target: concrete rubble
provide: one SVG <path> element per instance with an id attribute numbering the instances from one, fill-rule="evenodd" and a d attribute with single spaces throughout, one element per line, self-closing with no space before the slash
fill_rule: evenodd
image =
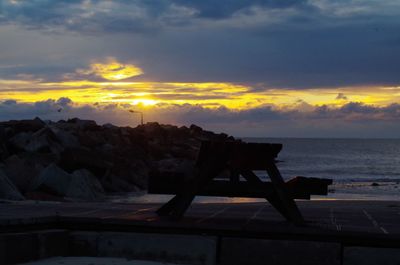
<path id="1" fill-rule="evenodd" d="M 224 133 L 216 134 L 205 130 L 195 125 L 180 127 L 155 123 L 149 123 L 132 128 L 115 126 L 111 124 L 99 125 L 94 121 L 75 118 L 66 121 L 62 120 L 57 122 L 46 121 L 36 118 L 32 120 L 24 120 L 0 122 L 0 199 L 13 200 L 29 199 L 42 200 L 55 200 L 60 201 L 74 199 L 93 201 L 102 199 L 107 194 L 117 192 L 132 192 L 146 189 L 149 175 L 152 171 L 165 170 L 186 171 L 193 166 L 202 140 L 225 139 L 235 140 Z"/>

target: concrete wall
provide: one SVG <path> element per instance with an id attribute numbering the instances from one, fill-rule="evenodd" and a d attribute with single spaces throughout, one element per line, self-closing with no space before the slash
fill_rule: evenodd
<path id="1" fill-rule="evenodd" d="M 281 265 L 285 264 L 308 265 L 320 264 L 329 265 L 352 265 L 356 264 L 369 265 L 396 265 L 400 264 L 400 248 L 384 248 L 353 246 L 344 245 L 339 242 L 332 242 L 266 239 L 231 237 L 223 237 L 200 235 L 163 234 L 147 233 L 103 232 L 94 232 L 58 230 L 45 230 L 20 233 L 12 233 L 0 234 L 0 264 L 14 264 L 56 256 L 82 256 L 105 257 L 120 257 L 130 259 L 137 259 L 199 265 L 233 265 L 237 264 L 254 265 Z"/>
<path id="2" fill-rule="evenodd" d="M 174 235 L 163 234 L 141 233 L 101 232 L 102 233 L 74 232 L 70 234 L 70 245 L 71 255 L 114 257 L 122 257 L 130 259 L 153 260 L 186 264 L 201 265 L 214 265 L 216 260 L 217 238 L 212 236 Z"/>
<path id="3" fill-rule="evenodd" d="M 69 252 L 68 240 L 69 234 L 66 230 L 46 230 L 44 231 L 39 231 L 20 233 L 12 233 L 0 234 L 0 264 L 13 264 L 56 256 L 67 256 Z"/>

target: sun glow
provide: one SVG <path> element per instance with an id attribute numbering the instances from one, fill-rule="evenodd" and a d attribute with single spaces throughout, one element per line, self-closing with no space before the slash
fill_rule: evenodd
<path id="1" fill-rule="evenodd" d="M 88 69 L 79 69 L 75 72 L 80 75 L 93 75 L 101 77 L 105 79 L 114 81 L 126 79 L 132 77 L 138 76 L 143 74 L 142 69 L 135 65 L 131 64 L 123 64 L 119 62 L 114 58 L 109 58 L 104 62 L 96 62 L 92 63 Z"/>
<path id="2" fill-rule="evenodd" d="M 157 104 L 158 102 L 157 100 L 149 99 L 134 99 L 132 102 L 133 105 L 137 105 L 150 106 Z"/>
<path id="3" fill-rule="evenodd" d="M 400 102 L 400 87 L 358 87 L 296 90 L 284 89 L 265 89 L 259 92 L 254 92 L 251 86 L 228 83 L 173 83 L 151 82 L 124 82 L 116 81 L 98 82 L 86 80 L 74 80 L 55 82 L 46 82 L 38 80 L 0 80 L 0 100 L 13 99 L 22 102 L 34 102 L 51 98 L 68 97 L 77 103 L 90 104 L 95 102 L 139 105 L 149 107 L 159 104 L 184 104 L 199 105 L 209 108 L 217 108 L 223 106 L 233 109 L 246 109 L 269 105 L 287 109 L 308 109 L 312 106 L 328 105 L 334 107 L 339 107 L 351 102 L 358 102 L 380 106 Z"/>

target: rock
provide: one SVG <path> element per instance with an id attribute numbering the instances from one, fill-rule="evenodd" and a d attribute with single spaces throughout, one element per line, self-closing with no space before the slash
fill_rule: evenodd
<path id="1" fill-rule="evenodd" d="M 5 144 L 3 143 L 5 142 L 0 140 L 0 161 L 2 161 L 7 158 L 10 154 Z"/>
<path id="2" fill-rule="evenodd" d="M 18 189 L 23 193 L 29 190 L 32 181 L 37 178 L 37 177 L 43 168 L 41 165 L 27 159 L 22 159 L 16 155 L 12 155 L 4 161 L 4 169 L 9 178 Z"/>
<path id="3" fill-rule="evenodd" d="M 9 156 L 9 152 L 6 145 L 7 138 L 6 135 L 6 128 L 4 126 L 0 126 L 0 161 L 2 161 L 7 157 Z"/>
<path id="4" fill-rule="evenodd" d="M 49 194 L 61 196 L 65 196 L 69 188 L 69 185 L 71 181 L 71 175 L 66 172 L 54 164 L 51 164 L 42 171 L 38 178 L 33 181 L 31 189 L 33 191 L 38 190 L 48 192 Z"/>
<path id="5" fill-rule="evenodd" d="M 144 129 L 144 133 L 148 139 L 159 142 L 163 142 L 166 140 L 167 136 L 167 132 L 159 123 L 155 122 L 146 123 L 146 124 L 140 127 Z"/>
<path id="6" fill-rule="evenodd" d="M 42 171 L 42 172 L 33 185 L 32 190 L 35 191 L 44 192 L 51 196 L 58 196 L 76 198 L 88 200 L 95 200 L 101 197 L 104 192 L 103 188 L 97 179 L 87 170 L 76 170 L 73 174 L 69 174 L 55 165 L 56 164 L 52 164 Z M 36 193 L 30 193 L 31 196 Z"/>
<path id="7" fill-rule="evenodd" d="M 140 160 L 133 160 L 133 158 L 129 164 L 124 161 L 115 161 L 114 165 L 111 169 L 109 174 L 113 176 L 113 178 L 120 179 L 128 183 L 143 189 L 147 188 L 148 176 L 149 172 L 148 168 L 144 162 Z"/>
<path id="8" fill-rule="evenodd" d="M 112 165 L 112 163 L 106 160 L 102 155 L 97 152 L 93 150 L 81 148 L 66 148 L 61 154 L 59 166 L 63 169 L 70 173 L 76 170 L 81 169 L 87 169 L 97 176 L 103 176 L 106 172 Z"/>
<path id="9" fill-rule="evenodd" d="M 9 141 L 10 145 L 14 148 L 18 150 L 25 150 L 25 148 L 28 144 L 32 136 L 32 132 L 20 132 L 12 137 Z"/>
<path id="10" fill-rule="evenodd" d="M 154 122 L 132 128 L 128 127 L 120 127 L 110 124 L 100 126 L 94 121 L 75 118 L 67 121 L 50 122 L 46 123 L 39 119 L 18 121 L 0 122 L 0 162 L 6 161 L 3 167 L 8 177 L 21 192 L 30 198 L 56 199 L 61 200 L 64 196 L 92 200 L 99 194 L 103 193 L 101 185 L 108 191 L 119 192 L 146 189 L 150 170 L 165 170 L 170 173 L 177 172 L 188 172 L 192 170 L 200 148 L 201 140 L 212 140 L 235 141 L 235 139 L 225 134 L 217 134 L 207 131 L 196 125 L 178 127 L 173 125 L 167 125 Z"/>
<path id="11" fill-rule="evenodd" d="M 70 132 L 68 132 L 56 127 L 52 127 L 51 129 L 54 134 L 56 138 L 61 144 L 64 148 L 76 148 L 80 146 L 80 144 L 77 137 Z"/>
<path id="12" fill-rule="evenodd" d="M 60 157 L 58 154 L 50 153 L 43 153 L 21 152 L 17 155 L 21 158 L 20 159 L 29 161 L 29 164 L 36 164 L 42 168 L 42 169 L 53 163 L 58 163 Z"/>
<path id="13" fill-rule="evenodd" d="M 25 199 L 22 195 L 14 185 L 9 179 L 5 173 L 1 170 L 0 171 L 0 198 L 8 200 L 23 200 Z"/>
<path id="14" fill-rule="evenodd" d="M 46 127 L 45 127 L 34 133 L 30 138 L 27 145 L 23 148 L 27 151 L 31 152 L 48 153 L 52 152 L 53 153 L 60 153 L 63 149 L 61 145 L 60 145 L 56 136 L 50 128 Z"/>
<path id="15" fill-rule="evenodd" d="M 116 176 L 112 175 L 102 181 L 102 184 L 105 189 L 110 192 L 133 192 L 141 190 L 136 186 Z"/>
<path id="16" fill-rule="evenodd" d="M 23 132 L 35 132 L 41 129 L 45 126 L 45 122 L 43 122 L 40 118 L 36 117 L 35 119 L 31 120 L 13 120 L 4 122 L 0 122 L 0 125 L 7 127 L 11 127 L 16 133 Z"/>
<path id="17" fill-rule="evenodd" d="M 157 166 L 158 170 L 161 172 L 175 172 L 187 174 L 193 174 L 195 166 L 195 161 L 186 159 L 180 159 L 172 158 L 170 159 L 166 159 L 158 161 Z"/>
<path id="18" fill-rule="evenodd" d="M 204 130 L 200 127 L 196 125 L 192 124 L 192 126 L 191 124 L 189 128 L 191 133 L 191 134 L 196 135 L 198 135 L 202 133 L 203 131 Z"/>
<path id="19" fill-rule="evenodd" d="M 50 194 L 42 191 L 30 191 L 26 193 L 25 194 L 25 198 L 29 200 L 46 201 L 65 201 L 64 198 L 59 196 Z"/>
<path id="20" fill-rule="evenodd" d="M 68 197 L 77 198 L 88 200 L 96 200 L 100 198 L 104 195 L 104 190 L 101 184 L 95 176 L 89 171 L 85 169 L 81 169 L 73 172 L 70 184 L 68 190 L 66 194 Z"/>
<path id="21" fill-rule="evenodd" d="M 79 131 L 77 137 L 78 135 L 78 140 L 81 146 L 83 146 L 91 148 L 95 148 L 106 143 L 105 138 L 104 140 L 104 135 L 102 132 L 96 131 Z"/>
<path id="22" fill-rule="evenodd" d="M 107 123 L 103 125 L 103 128 L 108 129 L 116 130 L 120 127 L 114 125 L 110 123 Z"/>
<path id="23" fill-rule="evenodd" d="M 91 120 L 82 120 L 77 118 L 73 118 L 68 120 L 67 123 L 73 124 L 75 125 L 77 129 L 82 130 L 97 130 L 102 127 L 98 125 L 97 125 L 95 121 Z"/>
<path id="24" fill-rule="evenodd" d="M 30 152 L 48 153 L 50 152 L 55 153 L 59 153 L 64 148 L 59 144 L 57 139 L 55 135 L 50 128 L 45 127 L 33 133 L 31 132 L 22 132 L 17 134 L 10 139 L 10 143 L 18 149 Z"/>

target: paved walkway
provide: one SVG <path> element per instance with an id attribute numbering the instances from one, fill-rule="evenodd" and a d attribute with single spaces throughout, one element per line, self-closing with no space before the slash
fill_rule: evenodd
<path id="1" fill-rule="evenodd" d="M 0 231 L 15 231 L 26 227 L 45 226 L 56 228 L 70 228 L 76 230 L 106 230 L 141 231 L 181 233 L 204 233 L 220 235 L 233 235 L 265 237 L 295 237 L 315 239 L 321 238 L 334 240 L 338 238 L 362 241 L 367 239 L 376 240 L 377 238 L 400 241 L 400 202 L 370 201 L 299 201 L 298 205 L 307 222 L 306 227 L 297 227 L 287 222 L 267 203 L 204 204 L 193 204 L 183 219 L 179 221 L 174 221 L 159 217 L 154 213 L 160 204 L 87 203 L 59 203 L 37 202 L 0 203 Z"/>

